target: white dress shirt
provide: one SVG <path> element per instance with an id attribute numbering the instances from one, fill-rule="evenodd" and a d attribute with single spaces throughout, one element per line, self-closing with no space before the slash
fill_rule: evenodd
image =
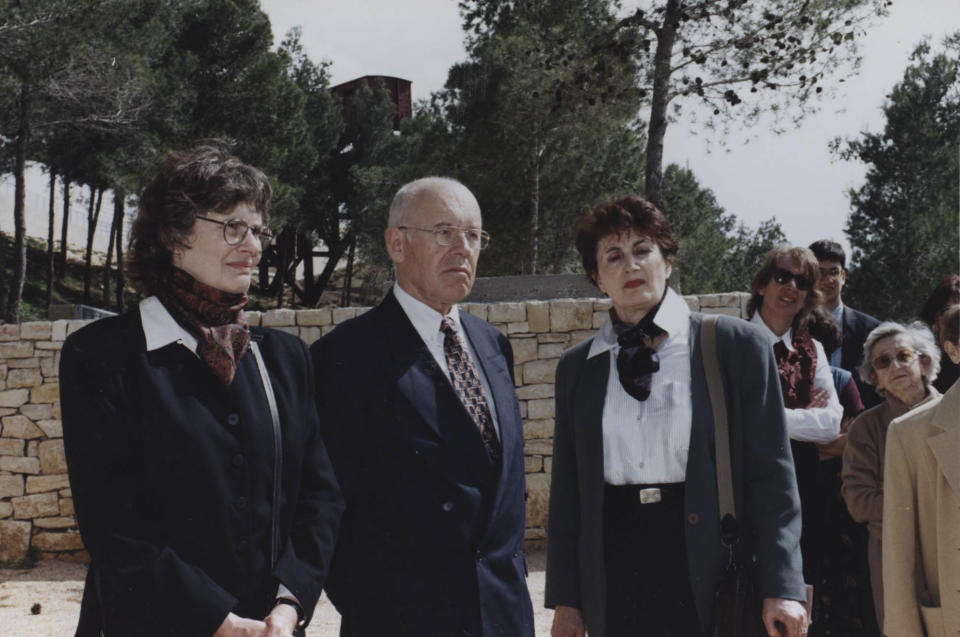
<path id="1" fill-rule="evenodd" d="M 606 354 L 609 360 L 609 375 L 604 402 L 602 420 L 605 482 L 613 485 L 674 483 L 684 482 L 692 421 L 692 408 L 690 353 L 690 311 L 685 301 L 669 288 L 653 322 L 667 333 L 667 337 L 655 348 L 660 360 L 660 369 L 652 375 L 651 390 L 648 400 L 638 401 L 625 391 L 619 380 L 616 363 L 620 348 L 612 324 L 609 319 L 594 337 L 587 358 Z"/>
<path id="2" fill-rule="evenodd" d="M 196 338 L 182 327 L 172 316 L 167 309 L 157 297 L 151 296 L 142 300 L 139 305 L 139 309 L 142 327 L 144 332 L 147 352 L 162 348 L 171 343 L 179 343 L 188 349 L 196 355 L 198 342 Z M 276 599 L 283 598 L 295 601 L 299 606 L 299 601 L 285 585 L 280 583 L 277 590 Z"/>
<path id="3" fill-rule="evenodd" d="M 478 363 L 478 359 L 469 338 L 460 321 L 458 307 L 454 304 L 449 313 L 445 316 L 406 292 L 399 284 L 395 283 L 393 287 L 394 296 L 444 374 L 448 381 L 452 383 L 443 347 L 444 343 L 444 335 L 440 330 L 442 321 L 448 317 L 452 319 L 455 329 L 480 380 L 484 396 L 490 410 L 495 430 L 498 436 L 500 434 L 495 402 L 482 365 Z"/>
<path id="4" fill-rule="evenodd" d="M 826 390 L 829 395 L 827 406 L 822 408 L 785 408 L 788 435 L 792 440 L 820 443 L 826 443 L 835 439 L 840 432 L 840 425 L 843 411 L 838 399 L 828 361 L 821 343 L 815 339 L 811 339 L 815 347 L 817 359 L 813 388 Z M 772 348 L 780 340 L 791 353 L 795 349 L 792 344 L 792 329 L 788 329 L 782 336 L 777 336 L 764 322 L 758 310 L 749 321 L 760 326 L 767 335 Z"/>

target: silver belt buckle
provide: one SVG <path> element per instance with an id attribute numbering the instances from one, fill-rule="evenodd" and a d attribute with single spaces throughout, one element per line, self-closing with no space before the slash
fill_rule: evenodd
<path id="1" fill-rule="evenodd" d="M 657 503 L 662 501 L 661 492 L 660 488 L 644 488 L 639 491 L 639 495 L 640 503 L 643 504 Z"/>

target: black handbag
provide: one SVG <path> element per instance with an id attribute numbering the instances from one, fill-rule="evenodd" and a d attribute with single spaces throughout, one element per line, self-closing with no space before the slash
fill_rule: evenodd
<path id="1" fill-rule="evenodd" d="M 762 618 L 762 599 L 758 591 L 755 566 L 752 562 L 737 558 L 735 549 L 740 537 L 740 526 L 735 514 L 730 456 L 729 434 L 726 405 L 716 347 L 716 329 L 717 315 L 707 315 L 701 321 L 701 339 L 704 365 L 715 425 L 716 468 L 720 517 L 721 540 L 729 552 L 729 560 L 715 595 L 713 637 L 767 637 Z"/>

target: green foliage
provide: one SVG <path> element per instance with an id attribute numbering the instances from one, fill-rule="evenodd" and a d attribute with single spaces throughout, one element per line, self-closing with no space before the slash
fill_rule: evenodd
<path id="1" fill-rule="evenodd" d="M 858 139 L 834 142 L 843 159 L 856 159 L 868 165 L 865 185 L 850 192 L 852 211 L 845 228 L 853 248 L 852 263 L 845 296 L 852 304 L 878 316 L 902 319 L 916 317 L 924 300 L 942 276 L 958 270 L 960 196 L 958 192 L 960 145 L 960 31 L 946 38 L 941 52 L 935 52 L 926 40 L 915 49 L 902 81 L 893 87 L 883 106 L 886 124 L 882 133 L 863 132 Z"/>

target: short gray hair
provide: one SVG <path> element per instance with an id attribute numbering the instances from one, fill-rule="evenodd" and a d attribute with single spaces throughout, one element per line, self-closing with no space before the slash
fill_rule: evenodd
<path id="1" fill-rule="evenodd" d="M 925 387 L 929 386 L 938 376 L 941 353 L 932 333 L 925 323 L 916 321 L 906 325 L 891 321 L 886 321 L 881 323 L 869 333 L 864 345 L 863 359 L 858 370 L 862 379 L 872 385 L 876 385 L 872 351 L 877 342 L 888 337 L 903 336 L 911 348 L 915 350 L 919 356 L 922 364 L 927 361 L 930 366 L 930 373 L 923 376 Z"/>
<path id="2" fill-rule="evenodd" d="M 430 176 L 414 180 L 402 186 L 395 195 L 390 206 L 388 217 L 388 227 L 396 227 L 404 224 L 412 210 L 412 205 L 419 195 L 427 189 L 438 188 L 454 188 L 469 191 L 462 183 L 453 178 L 436 176 Z"/>

